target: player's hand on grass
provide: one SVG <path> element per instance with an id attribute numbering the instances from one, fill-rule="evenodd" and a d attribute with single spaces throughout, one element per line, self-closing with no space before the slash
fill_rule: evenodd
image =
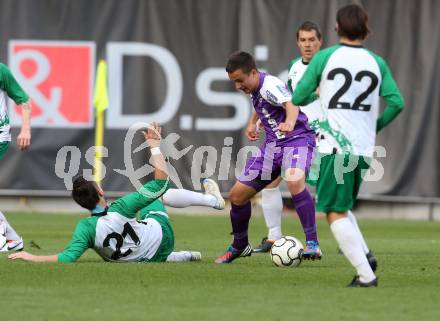
<path id="1" fill-rule="evenodd" d="M 9 255 L 8 258 L 14 260 L 20 260 L 29 261 L 33 261 L 34 257 L 35 256 L 25 251 L 19 251 L 21 252 L 16 252 Z"/>
<path id="2" fill-rule="evenodd" d="M 259 139 L 259 134 L 258 129 L 256 124 L 253 123 L 249 123 L 246 129 L 246 136 L 249 140 L 254 141 Z"/>
<path id="3" fill-rule="evenodd" d="M 278 124 L 278 128 L 281 132 L 286 133 L 287 133 L 293 130 L 294 126 L 293 124 L 285 122 Z"/>
<path id="4" fill-rule="evenodd" d="M 160 147 L 161 133 L 161 127 L 158 123 L 154 122 L 149 125 L 147 132 L 143 131 L 144 137 L 150 148 L 159 147 Z"/>
<path id="5" fill-rule="evenodd" d="M 17 138 L 17 144 L 22 151 L 26 150 L 30 145 L 31 138 L 31 134 L 30 129 L 24 129 L 22 128 Z"/>

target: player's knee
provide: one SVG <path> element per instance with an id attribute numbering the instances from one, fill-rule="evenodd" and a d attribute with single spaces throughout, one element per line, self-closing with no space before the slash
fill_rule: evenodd
<path id="1" fill-rule="evenodd" d="M 287 187 L 292 195 L 295 195 L 301 193 L 304 189 L 306 185 L 305 182 L 304 177 L 299 177 L 295 178 L 291 178 L 290 180 L 287 180 Z"/>
<path id="2" fill-rule="evenodd" d="M 299 169 L 295 169 L 291 168 L 286 171 L 285 179 L 287 184 L 287 186 L 291 194 L 295 195 L 301 192 L 305 187 L 305 172 Z"/>
<path id="3" fill-rule="evenodd" d="M 248 201 L 245 199 L 244 199 L 243 193 L 241 193 L 237 190 L 236 189 L 232 189 L 229 193 L 229 199 L 231 202 L 232 203 L 236 205 L 242 205 Z"/>
<path id="4" fill-rule="evenodd" d="M 325 213 L 327 214 L 326 217 L 328 224 L 330 225 L 335 221 L 340 219 L 348 217 L 347 216 L 347 212 L 336 212 L 332 211 L 332 212 Z"/>
<path id="5" fill-rule="evenodd" d="M 303 191 L 305 187 L 305 183 L 304 180 L 290 180 L 292 181 L 287 181 L 287 185 L 289 192 L 293 195 L 295 195 Z"/>

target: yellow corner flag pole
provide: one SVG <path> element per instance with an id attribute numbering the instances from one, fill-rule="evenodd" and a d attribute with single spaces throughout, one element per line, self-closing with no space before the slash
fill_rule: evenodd
<path id="1" fill-rule="evenodd" d="M 105 60 L 100 60 L 97 69 L 97 73 L 96 77 L 95 86 L 94 100 L 96 121 L 95 132 L 95 148 L 94 171 L 94 178 L 96 183 L 100 185 L 102 178 L 102 152 L 104 140 L 104 111 L 108 108 L 109 102 L 107 86 L 107 64 Z"/>

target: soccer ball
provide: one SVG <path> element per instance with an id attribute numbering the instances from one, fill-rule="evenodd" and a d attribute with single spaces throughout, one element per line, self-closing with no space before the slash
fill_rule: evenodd
<path id="1" fill-rule="evenodd" d="M 302 254 L 304 250 L 303 244 L 299 240 L 294 237 L 290 236 L 285 236 L 275 241 L 270 250 L 271 259 L 274 264 L 279 267 L 296 267 L 301 263 L 302 259 Z"/>

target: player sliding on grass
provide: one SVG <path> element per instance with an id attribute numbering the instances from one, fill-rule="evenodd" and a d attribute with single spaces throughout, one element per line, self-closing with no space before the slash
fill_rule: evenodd
<path id="1" fill-rule="evenodd" d="M 162 195 L 161 199 L 162 205 L 178 208 L 183 208 L 191 206 L 198 206 L 211 207 L 218 210 L 222 210 L 225 206 L 225 202 L 219 190 L 217 183 L 211 179 L 205 179 L 203 182 L 203 186 L 205 190 L 205 193 L 196 192 L 185 189 L 169 189 Z M 24 243 L 22 238 L 9 223 L 4 214 L 0 210 L 0 252 L 19 251 L 24 249 Z"/>
<path id="2" fill-rule="evenodd" d="M 320 99 L 325 119 L 320 124 L 320 137 L 319 150 L 322 155 L 320 166 L 320 175 L 317 184 L 317 210 L 326 213 L 330 228 L 340 248 L 351 264 L 355 267 L 357 274 L 349 285 L 351 287 L 377 287 L 377 279 L 365 255 L 362 245 L 360 230 L 350 220 L 347 213 L 352 208 L 364 176 L 368 169 L 374 152 L 376 133 L 393 120 L 403 108 L 403 99 L 387 65 L 383 59 L 374 53 L 362 47 L 362 43 L 369 33 L 367 13 L 359 5 L 348 5 L 338 10 L 336 28 L 340 44 L 318 52 L 311 61 L 292 96 L 292 103 L 302 106 L 319 85 Z M 388 104 L 379 118 L 379 96 L 383 96 Z"/>
<path id="3" fill-rule="evenodd" d="M 226 67 L 229 77 L 234 83 L 236 89 L 250 95 L 255 111 L 246 132 L 249 139 L 254 140 L 258 139 L 256 132 L 256 123 L 259 118 L 266 132 L 266 140 L 260 147 L 260 155 L 248 159 L 243 173 L 230 191 L 231 210 L 230 214 L 233 234 L 233 242 L 222 256 L 216 259 L 216 263 L 229 263 L 240 257 L 252 255 L 252 248 L 248 241 L 248 226 L 251 215 L 251 208 L 250 199 L 280 175 L 282 169 L 285 174 L 286 181 L 306 236 L 307 245 L 304 251 L 304 257 L 321 258 L 321 252 L 317 237 L 314 201 L 305 186 L 305 178 L 311 164 L 315 145 L 315 135 L 308 125 L 307 118 L 299 109 L 290 102 L 292 96 L 285 85 L 280 79 L 262 72 L 258 71 L 253 57 L 245 52 L 236 52 L 230 56 Z"/>
<path id="4" fill-rule="evenodd" d="M 8 258 L 39 262 L 74 262 L 89 248 L 93 248 L 105 261 L 122 262 L 172 262 L 195 261 L 201 259 L 201 253 L 188 251 L 174 252 L 174 235 L 164 206 L 159 199 L 168 189 L 168 178 L 165 161 L 159 149 L 161 126 L 153 124 L 144 135 L 151 149 L 152 157 L 152 164 L 155 168 L 155 180 L 151 181 L 138 191 L 125 196 L 108 205 L 104 197 L 104 193 L 98 185 L 81 177 L 77 178 L 73 184 L 72 198 L 81 206 L 91 211 L 91 217 L 80 221 L 77 226 L 70 243 L 64 251 L 56 255 L 44 256 L 39 256 L 24 252 L 11 254 Z M 210 194 L 206 201 L 219 208 L 224 208 L 224 201 L 220 194 L 216 183 L 210 180 L 205 180 L 204 187 Z M 135 217 L 140 210 L 140 219 Z M 177 200 L 171 194 L 172 199 Z"/>

